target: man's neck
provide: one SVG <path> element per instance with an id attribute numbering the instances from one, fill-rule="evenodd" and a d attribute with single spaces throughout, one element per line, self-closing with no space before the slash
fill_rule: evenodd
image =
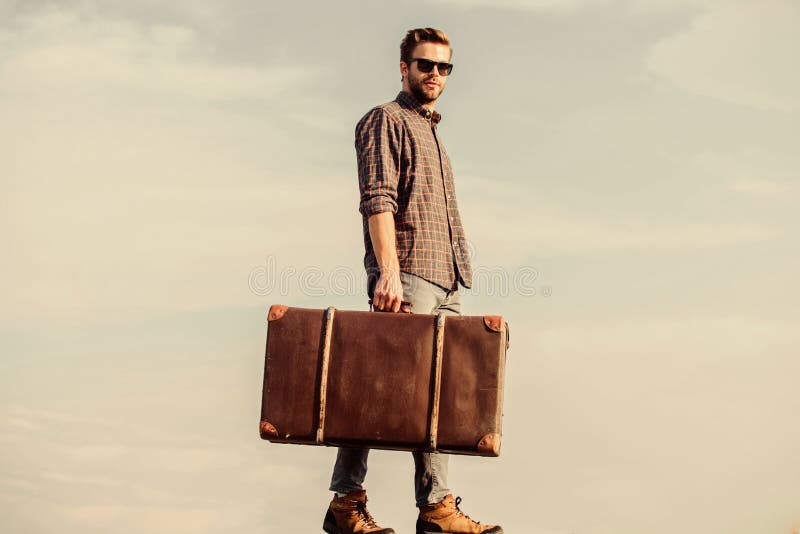
<path id="1" fill-rule="evenodd" d="M 404 86 L 401 90 L 410 96 L 424 108 L 432 112 L 434 111 L 437 100 L 425 103 L 420 102 L 420 100 L 412 93 L 410 89 Z"/>

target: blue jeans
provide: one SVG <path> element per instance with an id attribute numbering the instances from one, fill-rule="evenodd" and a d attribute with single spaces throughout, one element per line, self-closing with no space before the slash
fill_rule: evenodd
<path id="1" fill-rule="evenodd" d="M 401 272 L 400 277 L 403 289 L 403 300 L 412 302 L 412 312 L 426 314 L 461 315 L 461 299 L 458 289 L 448 291 L 415 275 Z M 448 455 L 436 452 L 432 453 L 412 452 L 415 465 L 414 480 L 416 506 L 421 506 L 439 502 L 451 492 L 448 486 Z M 338 452 L 329 489 L 336 492 L 347 493 L 363 489 L 363 485 L 367 472 L 367 462 L 369 449 L 340 447 Z M 370 299 L 372 296 L 372 288 L 370 288 Z"/>

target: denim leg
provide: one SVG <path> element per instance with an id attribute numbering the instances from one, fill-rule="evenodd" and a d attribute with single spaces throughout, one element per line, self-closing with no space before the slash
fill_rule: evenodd
<path id="1" fill-rule="evenodd" d="M 414 483 L 415 487 L 415 499 L 417 507 L 439 502 L 451 492 L 448 486 L 449 455 L 441 453 L 412 452 L 415 465 Z"/>
<path id="2" fill-rule="evenodd" d="M 434 313 L 444 297 L 446 293 L 443 289 L 417 276 L 401 271 L 400 276 L 403 292 L 403 300 L 411 302 L 412 306 L 411 308 L 413 313 L 422 314 L 430 314 Z"/>
<path id="3" fill-rule="evenodd" d="M 336 492 L 345 493 L 362 490 L 364 481 L 367 473 L 367 464 L 369 449 L 339 447 L 329 490 Z"/>
<path id="4" fill-rule="evenodd" d="M 403 299 L 412 302 L 412 312 L 426 314 L 441 313 L 445 315 L 461 315 L 460 295 L 458 291 L 448 291 L 417 276 L 401 271 L 400 276 L 404 292 Z M 441 501 L 450 491 L 447 483 L 449 456 L 441 453 L 412 452 L 415 465 L 414 481 L 416 505 L 420 506 Z M 362 489 L 367 471 L 367 461 L 369 449 L 347 448 L 338 448 L 337 457 L 329 490 L 344 493 Z"/>
<path id="5" fill-rule="evenodd" d="M 439 502 L 451 492 L 448 485 L 449 455 L 437 452 L 431 453 L 414 451 L 412 454 L 415 466 L 414 482 L 415 492 L 415 499 L 417 507 Z M 459 291 L 448 291 L 418 277 L 401 272 L 401 279 L 404 291 L 404 299 L 412 302 L 412 310 L 416 313 L 451 315 L 460 315 L 462 310 Z"/>
<path id="6" fill-rule="evenodd" d="M 449 291 L 435 312 L 445 315 L 462 315 L 462 309 L 461 296 L 459 291 Z"/>

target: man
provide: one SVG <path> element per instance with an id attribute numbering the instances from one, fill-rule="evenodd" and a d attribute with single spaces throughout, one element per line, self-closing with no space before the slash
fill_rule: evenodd
<path id="1" fill-rule="evenodd" d="M 361 197 L 359 210 L 363 217 L 365 252 L 364 260 L 368 275 L 368 292 L 376 311 L 400 311 L 406 299 L 415 313 L 461 315 L 461 304 L 458 284 L 471 288 L 472 274 L 464 233 L 456 202 L 452 169 L 447 155 L 439 141 L 437 126 L 441 116 L 434 108 L 452 69 L 450 62 L 452 51 L 447 36 L 440 30 L 425 28 L 409 31 L 401 44 L 400 70 L 403 86 L 396 100 L 371 109 L 357 124 L 355 141 Z M 502 533 L 501 527 L 481 524 L 471 519 L 459 509 L 460 498 L 454 498 L 447 485 L 448 455 L 414 451 L 416 504 L 419 508 L 416 533 Z M 330 534 L 393 534 L 394 529 L 380 527 L 367 510 L 364 484 L 369 449 L 339 448 L 330 488 L 335 493 L 324 520 L 323 529 Z"/>

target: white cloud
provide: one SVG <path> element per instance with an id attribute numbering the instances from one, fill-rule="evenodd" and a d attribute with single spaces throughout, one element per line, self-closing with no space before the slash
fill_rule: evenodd
<path id="1" fill-rule="evenodd" d="M 3 496 L 3 488 L 9 488 L 11 493 L 24 492 L 35 492 L 38 488 L 37 484 L 26 479 L 7 475 L 0 479 L 0 496 Z"/>
<path id="2" fill-rule="evenodd" d="M 152 459 L 156 465 L 160 466 L 167 472 L 190 473 L 201 472 L 205 471 L 224 460 L 221 452 L 209 448 L 189 447 L 182 447 L 178 448 L 163 448 L 153 452 Z"/>
<path id="3" fill-rule="evenodd" d="M 1 286 L 9 304 L 2 314 L 23 321 L 38 317 L 87 317 L 124 302 L 133 309 L 188 307 L 251 301 L 247 286 L 248 270 L 271 248 L 290 243 L 294 236 L 272 221 L 291 219 L 299 199 L 292 189 L 300 171 L 287 167 L 291 150 L 282 126 L 248 106 L 246 111 L 209 104 L 240 99 L 264 101 L 316 74 L 307 68 L 235 64 L 217 59 L 203 35 L 188 26 L 138 23 L 99 15 L 86 6 L 79 10 L 51 7 L 38 8 L 14 19 L 0 30 L 0 139 L 9 156 L 0 160 L 4 205 L 0 239 L 16 253 L 7 261 Z M 321 203 L 337 198 L 335 177 L 317 190 L 335 190 L 318 198 Z"/>
<path id="4" fill-rule="evenodd" d="M 73 461 L 105 460 L 118 458 L 129 452 L 128 448 L 119 443 L 113 443 L 109 444 L 89 444 L 77 446 L 63 447 L 61 451 Z"/>
<path id="5" fill-rule="evenodd" d="M 762 179 L 752 178 L 740 178 L 730 184 L 730 189 L 736 192 L 749 193 L 759 195 L 775 195 L 790 192 L 792 189 L 791 184 Z"/>
<path id="6" fill-rule="evenodd" d="M 593 5 L 601 4 L 607 2 L 607 0 L 493 0 L 438 0 L 439 2 L 455 6 L 467 8 L 482 7 L 486 7 L 508 9 L 517 9 L 539 11 L 569 11 Z"/>
<path id="7" fill-rule="evenodd" d="M 181 533 L 214 532 L 227 522 L 222 510 L 203 508 L 136 506 L 113 504 L 106 505 L 97 504 L 95 505 L 67 506 L 55 506 L 51 509 L 63 517 L 66 522 L 72 526 L 85 525 L 102 525 L 106 528 L 110 528 L 114 525 L 150 525 L 146 528 L 152 532 L 170 532 Z"/>
<path id="8" fill-rule="evenodd" d="M 764 225 L 750 224 L 690 223 L 651 221 L 638 216 L 623 216 L 616 220 L 611 221 L 604 219 L 553 217 L 542 216 L 528 221 L 529 235 L 533 249 L 557 251 L 626 249 L 676 250 L 708 247 L 769 239 L 779 236 L 778 230 Z"/>
<path id="9" fill-rule="evenodd" d="M 82 416 L 49 410 L 39 409 L 32 409 L 22 405 L 12 404 L 3 408 L 4 413 L 0 412 L 0 416 L 5 418 L 17 420 L 18 422 L 17 426 L 30 429 L 40 429 L 43 425 L 60 424 L 65 425 L 74 424 L 107 425 L 108 421 L 99 418 Z"/>
<path id="10" fill-rule="evenodd" d="M 174 436 L 169 432 L 134 424 L 129 421 L 119 421 L 91 415 L 77 414 L 38 408 L 32 408 L 18 404 L 10 404 L 4 406 L 0 405 L 0 421 L 6 422 L 13 421 L 16 430 L 4 434 L 15 438 L 26 435 L 39 435 L 49 433 L 62 434 L 73 429 L 80 429 L 88 434 L 117 435 L 124 435 L 141 440 L 166 442 L 174 442 Z M 119 442 L 90 443 L 81 442 L 81 445 L 68 445 L 61 443 L 61 447 L 77 459 L 91 457 L 115 458 L 125 451 Z"/>
<path id="11" fill-rule="evenodd" d="M 679 251 L 750 243 L 781 238 L 784 232 L 780 227 L 762 223 L 689 220 L 665 220 L 649 219 L 643 216 L 621 214 L 615 218 L 568 210 L 562 207 L 538 203 L 535 210 L 529 209 L 528 197 L 514 197 L 513 192 L 516 186 L 493 179 L 490 194 L 485 193 L 481 207 L 481 223 L 467 228 L 469 239 L 480 246 L 475 257 L 481 262 L 493 257 L 506 257 L 506 264 L 512 265 L 524 260 L 533 250 L 537 255 L 586 254 L 614 250 Z M 476 177 L 460 176 L 460 192 L 488 190 L 486 182 Z"/>
<path id="12" fill-rule="evenodd" d="M 436 0 L 441 3 L 456 7 L 467 8 L 486 8 L 520 10 L 544 12 L 569 12 L 578 11 L 582 9 L 615 3 L 611 0 Z M 630 0 L 624 3 L 625 7 L 639 12 L 650 11 L 659 11 L 678 8 L 685 6 L 696 6 L 706 4 L 714 0 Z"/>
<path id="13" fill-rule="evenodd" d="M 313 73 L 304 67 L 272 67 L 219 64 L 205 58 L 202 52 L 210 52 L 199 35 L 191 28 L 172 25 L 143 26 L 121 19 L 107 20 L 92 14 L 50 8 L 22 18 L 14 29 L 5 31 L 0 39 L 4 46 L 0 56 L 0 79 L 5 90 L 24 94 L 32 90 L 40 94 L 52 89 L 63 91 L 88 91 L 94 94 L 104 91 L 137 91 L 184 98 L 211 99 L 267 98 L 309 77 Z"/>
<path id="14" fill-rule="evenodd" d="M 800 110 L 800 71 L 797 67 L 796 51 L 800 48 L 800 4 L 791 0 L 771 0 L 762 2 L 709 2 L 687 32 L 668 38 L 656 44 L 651 51 L 647 64 L 650 71 L 669 80 L 677 86 L 691 93 L 719 99 L 728 102 L 761 109 L 792 111 Z"/>
<path id="15" fill-rule="evenodd" d="M 739 152 L 736 157 L 708 151 L 700 153 L 686 162 L 685 174 L 697 177 L 697 181 L 705 183 L 714 195 L 726 195 L 733 194 L 768 198 L 786 194 L 790 195 L 794 193 L 797 174 L 795 170 L 792 155 L 765 151 L 757 146 Z"/>
<path id="16" fill-rule="evenodd" d="M 40 524 L 39 531 L 48 532 L 56 528 L 64 532 L 147 531 L 157 533 L 189 532 L 198 533 L 269 531 L 270 513 L 279 506 L 295 513 L 308 506 L 297 503 L 296 494 L 311 495 L 322 503 L 327 496 L 326 485 L 321 479 L 328 475 L 331 463 L 330 450 L 319 448 L 276 447 L 263 442 L 252 429 L 232 435 L 193 437 L 176 430 L 170 412 L 151 413 L 146 416 L 153 426 L 169 430 L 143 432 L 127 419 L 113 420 L 17 405 L 0 406 L 0 422 L 11 416 L 47 423 L 29 429 L 3 428 L 2 454 L 0 458 L 0 509 L 9 525 L 16 527 L 30 523 Z M 232 402 L 229 408 L 220 407 L 219 413 L 207 414 L 211 421 L 242 407 Z M 274 486 L 277 479 L 284 491 L 260 491 Z M 297 518 L 288 517 L 284 522 L 297 524 Z M 306 453 L 303 461 L 296 461 L 300 452 Z"/>
<path id="17" fill-rule="evenodd" d="M 782 361 L 786 359 L 800 340 L 800 335 L 791 319 L 780 321 L 733 314 L 712 316 L 699 314 L 694 316 L 643 317 L 637 321 L 600 318 L 590 320 L 556 323 L 540 330 L 533 337 L 523 331 L 521 345 L 535 344 L 546 348 L 548 355 L 555 357 L 569 354 L 580 356 L 588 347 L 605 358 L 627 358 L 632 354 L 646 350 L 650 358 L 659 358 L 670 355 L 681 363 L 694 360 L 698 363 L 746 362 L 755 366 L 763 364 L 766 357 L 765 350 L 769 349 L 770 356 Z"/>
<path id="18" fill-rule="evenodd" d="M 118 487 L 122 484 L 108 476 L 102 475 L 79 475 L 61 472 L 51 471 L 46 471 L 40 474 L 42 480 L 50 482 L 54 482 L 65 483 L 71 485 L 85 485 L 109 487 Z"/>
<path id="19" fill-rule="evenodd" d="M 16 429 L 21 429 L 29 431 L 37 428 L 36 424 L 29 420 L 24 418 L 18 417 L 12 415 L 0 414 L 0 421 L 3 427 L 8 428 L 12 427 Z"/>

